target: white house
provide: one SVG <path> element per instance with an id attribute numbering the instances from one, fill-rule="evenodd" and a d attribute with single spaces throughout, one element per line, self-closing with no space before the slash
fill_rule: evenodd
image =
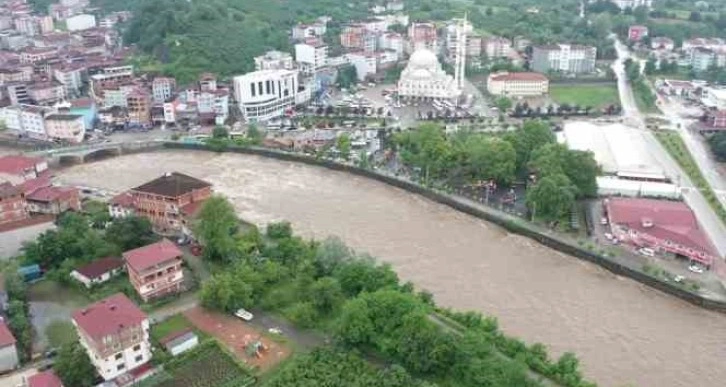
<path id="1" fill-rule="evenodd" d="M 19 363 L 18 355 L 16 347 L 16 340 L 5 323 L 0 320 L 0 373 L 12 370 L 18 367 Z"/>
<path id="2" fill-rule="evenodd" d="M 95 16 L 88 14 L 81 14 L 70 17 L 66 19 L 66 28 L 70 31 L 75 31 L 84 30 L 92 28 L 96 26 Z"/>
<path id="3" fill-rule="evenodd" d="M 134 199 L 131 193 L 127 192 L 123 192 L 110 200 L 108 207 L 109 214 L 113 219 L 124 218 L 133 215 L 135 211 Z M 166 109 L 166 103 L 165 105 L 165 111 Z M 166 119 L 166 113 L 165 116 Z"/>
<path id="4" fill-rule="evenodd" d="M 83 284 L 88 288 L 94 285 L 104 283 L 123 271 L 124 266 L 124 262 L 120 259 L 112 257 L 108 257 L 98 259 L 86 265 L 80 267 L 71 272 L 70 276 Z"/>

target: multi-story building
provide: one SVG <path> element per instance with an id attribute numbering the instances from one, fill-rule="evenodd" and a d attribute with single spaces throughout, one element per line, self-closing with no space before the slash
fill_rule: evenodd
<path id="1" fill-rule="evenodd" d="M 410 46 L 408 48 L 410 52 L 414 52 L 420 49 L 427 49 L 435 53 L 439 52 L 437 30 L 435 24 L 430 22 L 423 23 L 413 23 L 409 26 L 408 33 L 409 42 Z"/>
<path id="2" fill-rule="evenodd" d="M 29 82 L 33 73 L 31 65 L 22 69 L 15 68 L 11 69 L 0 69 L 0 85 L 3 85 L 7 83 L 20 82 Z M 28 69 L 29 67 L 30 71 L 23 70 Z"/>
<path id="3" fill-rule="evenodd" d="M 70 65 L 57 68 L 53 70 L 53 76 L 55 80 L 64 86 L 66 95 L 78 95 L 83 84 L 82 67 L 78 67 Z"/>
<path id="4" fill-rule="evenodd" d="M 457 51 L 458 42 L 457 37 L 457 32 L 462 21 L 458 19 L 455 19 L 447 25 L 445 29 L 445 41 L 447 52 L 452 58 Z M 463 24 L 464 28 L 464 32 L 466 33 L 467 41 L 467 46 L 468 48 L 469 38 L 473 31 L 473 25 L 467 21 Z"/>
<path id="5" fill-rule="evenodd" d="M 399 58 L 403 56 L 404 50 L 404 40 L 402 36 L 398 33 L 392 32 L 387 33 L 379 34 L 378 43 L 378 47 L 383 50 L 392 50 L 396 52 Z"/>
<path id="6" fill-rule="evenodd" d="M 174 78 L 164 77 L 156 77 L 152 82 L 152 88 L 153 102 L 158 103 L 163 103 L 170 99 L 174 94 L 176 86 L 176 81 Z"/>
<path id="7" fill-rule="evenodd" d="M 716 65 L 716 53 L 712 50 L 707 48 L 701 47 L 696 47 L 690 50 L 690 64 L 695 71 L 706 71 L 711 67 Z"/>
<path id="8" fill-rule="evenodd" d="M 298 91 L 298 71 L 282 70 L 267 70 L 248 73 L 244 75 L 235 77 L 233 81 L 235 96 L 245 120 L 250 122 L 265 121 L 282 116 L 295 105 L 295 97 Z"/>
<path id="9" fill-rule="evenodd" d="M 487 88 L 490 94 L 497 95 L 501 95 L 513 97 L 526 96 L 538 96 L 548 93 L 549 81 L 545 76 L 539 73 L 529 72 L 509 73 L 505 72 L 503 73 L 496 73 L 488 75 Z"/>
<path id="10" fill-rule="evenodd" d="M 631 25 L 628 30 L 628 40 L 634 42 L 639 42 L 644 38 L 648 36 L 648 27 L 641 25 Z"/>
<path id="11" fill-rule="evenodd" d="M 675 47 L 675 43 L 671 38 L 665 37 L 655 37 L 651 39 L 651 48 L 654 50 L 659 50 L 672 51 Z"/>
<path id="12" fill-rule="evenodd" d="M 26 204 L 23 190 L 19 186 L 15 186 L 11 183 L 6 181 L 7 182 L 0 183 L 0 224 L 13 222 L 22 220 L 27 218 L 28 214 L 26 208 Z"/>
<path id="13" fill-rule="evenodd" d="M 38 34 L 38 26 L 35 19 L 30 16 L 22 17 L 14 19 L 15 29 L 22 34 L 28 36 L 33 36 Z"/>
<path id="14" fill-rule="evenodd" d="M 183 277 L 182 262 L 183 252 L 173 243 L 165 238 L 158 242 L 125 252 L 122 255 L 125 262 L 130 282 L 134 287 L 141 298 L 147 301 L 183 291 Z"/>
<path id="15" fill-rule="evenodd" d="M 512 46 L 510 40 L 502 37 L 489 37 L 484 39 L 482 43 L 483 47 L 483 50 L 488 58 L 505 58 L 509 56 L 512 51 Z"/>
<path id="16" fill-rule="evenodd" d="M 26 83 L 22 82 L 14 82 L 6 86 L 7 93 L 9 98 L 12 105 L 25 104 L 30 104 L 31 100 L 28 94 L 28 88 Z"/>
<path id="17" fill-rule="evenodd" d="M 374 75 L 377 71 L 378 56 L 374 53 L 362 52 L 352 52 L 344 55 L 344 57 L 348 63 L 355 67 L 358 80 L 363 81 L 368 77 Z"/>
<path id="18" fill-rule="evenodd" d="M 57 215 L 69 210 L 76 211 L 81 209 L 79 190 L 73 187 L 45 186 L 34 190 L 26 194 L 27 212 L 32 213 Z"/>
<path id="19" fill-rule="evenodd" d="M 23 50 L 20 54 L 20 62 L 24 64 L 28 64 L 40 62 L 45 61 L 58 55 L 58 49 L 55 47 L 44 47 L 40 48 L 28 48 Z"/>
<path id="20" fill-rule="evenodd" d="M 310 24 L 298 24 L 292 28 L 292 38 L 295 40 L 302 40 L 315 37 L 321 37 L 327 32 L 326 23 L 320 21 Z"/>
<path id="21" fill-rule="evenodd" d="M 613 0 L 612 2 L 616 5 L 621 9 L 624 10 L 628 8 L 634 9 L 638 7 L 642 7 L 651 8 L 653 0 Z"/>
<path id="22" fill-rule="evenodd" d="M 50 114 L 45 117 L 45 126 L 47 137 L 54 140 L 66 141 L 72 143 L 79 143 L 83 141 L 85 133 L 85 125 L 83 117 L 84 116 L 72 114 Z"/>
<path id="23" fill-rule="evenodd" d="M 513 49 L 519 52 L 521 52 L 525 51 L 527 47 L 531 46 L 532 44 L 531 40 L 525 37 L 521 36 L 516 36 L 513 40 Z"/>
<path id="24" fill-rule="evenodd" d="M 353 50 L 362 50 L 368 52 L 372 52 L 376 50 L 378 37 L 382 32 L 372 30 L 368 29 L 366 24 L 360 23 L 346 25 L 340 35 L 341 45 L 345 48 Z"/>
<path id="25" fill-rule="evenodd" d="M 726 110 L 716 110 L 714 111 L 709 111 L 707 114 L 707 118 L 706 122 L 711 128 L 722 129 L 726 129 Z"/>
<path id="26" fill-rule="evenodd" d="M 300 66 L 302 72 L 307 73 L 313 73 L 327 65 L 328 50 L 328 46 L 318 39 L 309 39 L 304 42 L 305 43 L 295 44 L 295 55 L 296 61 Z"/>
<path id="27" fill-rule="evenodd" d="M 88 354 L 93 365 L 104 380 L 109 381 L 114 379 L 147 363 L 151 358 L 151 347 L 149 337 L 149 319 L 129 298 L 122 294 L 118 293 L 74 312 L 72 316 L 72 321 L 77 331 L 80 342 Z"/>
<path id="28" fill-rule="evenodd" d="M 124 192 L 112 198 L 109 202 L 108 209 L 110 217 L 114 219 L 125 218 L 134 214 L 135 212 L 135 204 L 133 195 L 129 192 Z"/>
<path id="29" fill-rule="evenodd" d="M 41 140 L 47 140 L 44 116 L 52 112 L 51 108 L 29 105 L 15 105 L 0 108 L 0 118 L 4 123 L 7 129 L 17 132 L 17 134 L 31 138 Z"/>
<path id="30" fill-rule="evenodd" d="M 217 84 L 217 79 L 215 75 L 211 73 L 204 73 L 200 75 L 199 84 L 199 91 L 215 91 L 218 89 Z"/>
<path id="31" fill-rule="evenodd" d="M 687 53 L 694 48 L 699 47 L 710 49 L 715 51 L 719 51 L 726 50 L 726 40 L 719 38 L 692 38 L 694 39 L 684 40 L 681 47 L 683 51 Z"/>
<path id="32" fill-rule="evenodd" d="M 129 66 L 118 66 L 104 67 L 100 69 L 91 71 L 89 69 L 90 76 L 91 90 L 96 96 L 101 95 L 101 92 L 105 89 L 130 82 L 133 78 L 133 66 L 127 65 Z"/>
<path id="33" fill-rule="evenodd" d="M 0 372 L 4 373 L 13 370 L 17 368 L 19 364 L 19 359 L 16 346 L 16 340 L 7 326 L 4 321 L 0 320 Z M 2 222 L 2 218 L 0 218 L 0 222 Z"/>
<path id="34" fill-rule="evenodd" d="M 596 51 L 596 47 L 565 44 L 555 44 L 557 45 L 537 46 L 533 46 L 532 58 L 530 66 L 532 70 L 543 73 L 553 71 L 571 73 L 590 73 L 595 71 Z"/>
<path id="35" fill-rule="evenodd" d="M 38 26 L 40 34 L 44 35 L 47 34 L 52 33 L 54 30 L 54 24 L 53 20 L 51 16 L 46 15 L 44 16 L 40 16 L 37 18 Z"/>
<path id="36" fill-rule="evenodd" d="M 65 20 L 66 24 L 66 28 L 70 31 L 78 31 L 85 30 L 96 27 L 96 23 L 95 16 L 88 14 L 81 14 L 70 17 Z"/>
<path id="37" fill-rule="evenodd" d="M 160 177 L 135 188 L 130 191 L 134 199 L 137 215 L 147 217 L 157 229 L 170 232 L 185 232 L 185 214 L 194 214 L 201 204 L 211 196 L 211 184 L 184 174 L 174 172 L 165 174 Z"/>
<path id="38" fill-rule="evenodd" d="M 28 97 L 37 105 L 51 105 L 66 100 L 66 89 L 63 84 L 56 81 L 48 81 L 42 82 L 36 82 L 29 84 L 27 89 Z"/>
<path id="39" fill-rule="evenodd" d="M 151 124 L 151 99 L 147 91 L 139 88 L 136 88 L 127 95 L 127 106 L 129 123 L 134 125 L 147 126 Z"/>
<path id="40" fill-rule="evenodd" d="M 286 52 L 272 50 L 267 52 L 263 55 L 254 58 L 256 71 L 267 70 L 293 70 L 293 59 L 292 55 Z"/>

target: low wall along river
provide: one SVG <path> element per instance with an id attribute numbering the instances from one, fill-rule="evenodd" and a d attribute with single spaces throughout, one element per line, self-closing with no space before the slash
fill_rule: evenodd
<path id="1" fill-rule="evenodd" d="M 720 386 L 726 375 L 722 362 L 726 355 L 726 316 L 699 308 L 619 276 L 623 274 L 693 303 L 720 310 L 722 306 L 660 283 L 544 234 L 538 234 L 526 222 L 500 217 L 467 201 L 429 191 L 408 182 L 367 171 L 296 155 L 256 149 L 238 151 L 274 157 L 279 161 L 247 155 L 215 154 L 210 152 L 164 151 L 126 156 L 70 167 L 58 174 L 64 183 L 93 186 L 116 191 L 125 190 L 168 171 L 179 171 L 206 179 L 214 184 L 216 190 L 230 199 L 243 218 L 258 223 L 287 219 L 304 235 L 321 238 L 334 233 L 357 249 L 366 251 L 392 264 L 401 277 L 431 291 L 440 305 L 464 310 L 471 309 L 497 316 L 504 331 L 530 342 L 540 341 L 552 348 L 553 355 L 571 350 L 581 358 L 586 375 L 604 386 L 636 385 L 649 386 Z M 582 259 L 578 260 L 479 220 L 483 219 Z M 358 176 L 302 165 L 300 161 L 352 173 Z M 390 185 L 419 194 L 411 195 Z"/>

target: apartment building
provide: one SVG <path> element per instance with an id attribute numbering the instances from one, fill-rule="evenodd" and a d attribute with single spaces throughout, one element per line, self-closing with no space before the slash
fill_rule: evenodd
<path id="1" fill-rule="evenodd" d="M 83 141 L 85 133 L 85 123 L 82 115 L 70 114 L 52 114 L 45 117 L 45 126 L 47 137 L 50 139 L 64 141 L 72 143 L 79 143 Z"/>
<path id="2" fill-rule="evenodd" d="M 118 293 L 74 312 L 72 316 L 72 321 L 77 330 L 80 342 L 88 354 L 93 365 L 104 380 L 110 381 L 148 362 L 152 357 L 149 336 L 149 318 L 127 296 Z"/>
<path id="3" fill-rule="evenodd" d="M 147 301 L 183 291 L 183 279 L 182 260 L 183 252 L 173 243 L 167 239 L 162 239 L 161 241 L 123 253 L 130 282 L 143 300 Z"/>
<path id="4" fill-rule="evenodd" d="M 708 70 L 711 67 L 716 65 L 717 59 L 717 53 L 713 50 L 708 48 L 702 47 L 696 47 L 690 50 L 689 60 L 690 64 L 694 70 L 699 72 Z"/>
<path id="5" fill-rule="evenodd" d="M 295 25 L 292 29 L 291 37 L 295 40 L 302 40 L 314 37 L 321 37 L 327 32 L 326 23 L 319 21 L 311 24 L 301 24 Z"/>
<path id="6" fill-rule="evenodd" d="M 296 61 L 300 66 L 301 71 L 305 73 L 313 73 L 327 65 L 328 55 L 328 46 L 318 39 L 307 39 L 304 43 L 296 44 L 295 47 L 295 55 Z"/>
<path id="7" fill-rule="evenodd" d="M 494 36 L 483 39 L 482 45 L 484 52 L 488 58 L 505 58 L 509 56 L 512 51 L 512 44 L 510 40 L 502 37 L 498 37 Z"/>
<path id="8" fill-rule="evenodd" d="M 9 182 L 0 183 L 0 224 L 15 222 L 28 218 L 23 190 L 19 186 L 15 186 Z"/>
<path id="9" fill-rule="evenodd" d="M 53 69 L 53 78 L 65 88 L 65 95 L 78 95 L 83 84 L 83 77 L 82 72 L 83 68 L 81 67 L 69 65 L 66 65 Z"/>
<path id="10" fill-rule="evenodd" d="M 402 35 L 398 33 L 392 32 L 381 34 L 378 39 L 378 47 L 382 50 L 390 50 L 395 51 L 398 57 L 401 58 L 403 55 L 405 46 L 404 43 L 404 39 Z"/>
<path id="11" fill-rule="evenodd" d="M 20 63 L 25 64 L 30 64 L 48 60 L 57 56 L 58 54 L 58 49 L 55 47 L 46 47 L 36 48 L 28 48 L 24 50 L 20 53 Z"/>
<path id="12" fill-rule="evenodd" d="M 439 52 L 437 29 L 434 23 L 430 22 L 426 22 L 422 23 L 412 23 L 409 27 L 408 31 L 409 45 L 409 52 L 413 52 L 419 49 L 427 49 L 435 53 Z"/>
<path id="13" fill-rule="evenodd" d="M 262 55 L 254 58 L 255 66 L 255 71 L 268 70 L 293 70 L 293 58 L 291 54 L 285 52 L 273 50 L 274 51 L 269 51 Z"/>
<path id="14" fill-rule="evenodd" d="M 130 124 L 142 126 L 151 126 L 151 98 L 146 90 L 136 88 L 127 95 L 127 99 L 128 119 Z"/>
<path id="15" fill-rule="evenodd" d="M 41 81 L 32 83 L 27 86 L 27 94 L 31 101 L 32 101 L 37 105 L 52 105 L 65 100 L 66 98 L 66 89 L 64 85 L 56 81 Z"/>
<path id="16" fill-rule="evenodd" d="M 6 85 L 6 88 L 8 96 L 12 105 L 25 104 L 30 104 L 31 100 L 28 94 L 28 87 L 26 83 L 14 83 Z"/>
<path id="17" fill-rule="evenodd" d="M 0 109 L 0 119 L 4 122 L 7 129 L 17 132 L 17 134 L 31 138 L 41 140 L 46 140 L 47 136 L 45 126 L 45 116 L 53 111 L 53 108 L 30 105 L 23 105 L 8 106 Z"/>
<path id="18" fill-rule="evenodd" d="M 548 93 L 549 81 L 543 74 L 531 72 L 527 72 L 511 73 L 503 72 L 491 74 L 488 78 L 487 87 L 490 94 L 514 97 L 525 96 L 538 96 Z"/>
<path id="19" fill-rule="evenodd" d="M 176 81 L 174 78 L 164 77 L 156 77 L 152 82 L 152 88 L 153 102 L 158 103 L 163 103 L 173 97 L 176 86 Z"/>
<path id="20" fill-rule="evenodd" d="M 240 76 L 234 77 L 233 81 L 234 85 L 235 98 L 246 121 L 250 122 L 265 121 L 282 116 L 295 105 L 295 98 L 298 92 L 298 72 L 286 70 L 266 70 L 253 72 Z"/>
<path id="21" fill-rule="evenodd" d="M 200 207 L 203 201 L 209 198 L 212 192 L 210 183 L 181 173 L 174 172 L 165 174 L 158 178 L 132 189 L 131 193 L 133 197 L 137 215 L 149 218 L 154 226 L 162 231 L 179 232 L 185 232 L 185 215 L 194 214 Z"/>
<path id="22" fill-rule="evenodd" d="M 570 73 L 591 73 L 595 71 L 596 52 L 596 48 L 591 46 L 586 46 L 566 44 L 554 44 L 556 45 L 533 46 L 532 59 L 530 65 L 531 69 L 537 72 L 544 73 L 552 71 Z"/>

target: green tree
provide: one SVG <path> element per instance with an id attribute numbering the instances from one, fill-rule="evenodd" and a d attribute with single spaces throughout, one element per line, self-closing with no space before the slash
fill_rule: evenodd
<path id="1" fill-rule="evenodd" d="M 94 385 L 96 371 L 87 353 L 78 341 L 74 341 L 61 347 L 55 360 L 53 367 L 55 372 L 65 386 L 89 387 Z"/>
<path id="2" fill-rule="evenodd" d="M 720 160 L 726 160 L 726 132 L 719 132 L 714 135 L 708 139 L 708 143 L 712 151 L 716 157 Z"/>
<path id="3" fill-rule="evenodd" d="M 372 258 L 368 258 L 362 259 L 360 258 L 339 266 L 333 275 L 339 282 L 345 294 L 349 296 L 355 296 L 362 292 L 372 292 L 380 289 L 396 287 L 398 283 L 398 278 L 395 272 L 391 269 L 390 265 L 376 265 Z"/>
<path id="4" fill-rule="evenodd" d="M 338 73 L 337 77 L 336 82 L 341 88 L 350 88 L 351 86 L 356 84 L 357 80 L 357 72 L 356 68 L 352 65 L 344 65 L 338 69 Z"/>
<path id="5" fill-rule="evenodd" d="M 252 145 L 261 145 L 263 141 L 265 136 L 263 132 L 254 124 L 249 124 L 247 129 L 246 136 Z"/>
<path id="6" fill-rule="evenodd" d="M 540 178 L 538 182 L 527 190 L 526 199 L 527 204 L 533 214 L 533 217 L 552 221 L 561 219 L 567 215 L 575 202 L 575 195 L 576 189 L 564 174 L 555 174 Z"/>
<path id="7" fill-rule="evenodd" d="M 647 61 L 645 65 L 644 70 L 645 74 L 650 75 L 655 74 L 657 70 L 656 61 L 656 59 L 651 57 Z"/>
<path id="8" fill-rule="evenodd" d="M 555 138 L 554 134 L 547 123 L 539 120 L 531 120 L 524 123 L 523 127 L 513 132 L 508 133 L 504 138 L 513 145 L 517 155 L 517 170 L 521 171 L 525 169 L 529 162 L 533 151 L 542 146 L 555 142 Z"/>
<path id="9" fill-rule="evenodd" d="M 219 196 L 214 196 L 205 201 L 194 224 L 194 229 L 195 235 L 202 243 L 204 247 L 203 252 L 205 258 L 217 261 L 230 261 L 235 258 L 236 246 L 237 241 L 236 236 L 239 226 L 239 221 L 232 205 L 228 202 L 226 198 Z"/>
<path id="10" fill-rule="evenodd" d="M 442 177 L 448 172 L 454 160 L 454 155 L 450 145 L 447 141 L 442 128 L 438 124 L 426 123 L 420 125 L 417 129 L 398 133 L 394 137 L 394 143 L 399 147 L 402 159 L 407 164 L 420 168 L 424 178 L 428 180 L 431 177 Z"/>
<path id="11" fill-rule="evenodd" d="M 347 132 L 343 132 L 337 137 L 336 142 L 336 148 L 340 153 L 341 159 L 348 160 L 350 156 L 351 148 L 351 141 L 350 136 Z"/>
<path id="12" fill-rule="evenodd" d="M 495 101 L 495 105 L 501 112 L 505 112 L 511 108 L 512 106 L 512 100 L 504 96 L 499 96 Z"/>
<path id="13" fill-rule="evenodd" d="M 213 129 L 212 133 L 212 137 L 216 139 L 225 139 L 229 138 L 229 131 L 223 126 L 215 126 Z"/>
<path id="14" fill-rule="evenodd" d="M 274 222 L 268 224 L 266 230 L 266 235 L 270 238 L 278 240 L 283 239 L 288 239 L 293 236 L 292 227 L 289 222 Z"/>
<path id="15" fill-rule="evenodd" d="M 290 307 L 286 312 L 286 316 L 296 325 L 303 328 L 310 328 L 314 326 L 319 317 L 318 312 L 311 302 L 299 302 Z"/>
<path id="16" fill-rule="evenodd" d="M 18 354 L 21 362 L 27 361 L 30 357 L 32 349 L 32 326 L 28 314 L 28 305 L 26 302 L 11 299 L 8 305 L 7 316 L 8 314 L 8 327 L 17 341 Z"/>
<path id="17" fill-rule="evenodd" d="M 335 310 L 343 301 L 344 297 L 342 289 L 338 281 L 332 277 L 323 277 L 314 282 L 310 288 L 310 291 L 312 295 L 311 303 L 320 314 L 325 315 L 329 314 Z"/>
<path id="18" fill-rule="evenodd" d="M 158 239 L 154 234 L 152 225 L 148 218 L 136 216 L 132 216 L 114 220 L 107 229 L 105 234 L 106 240 L 116 245 L 123 251 L 145 246 L 154 242 Z"/>
<path id="19" fill-rule="evenodd" d="M 464 166 L 468 179 L 473 181 L 493 179 L 500 183 L 507 184 L 511 182 L 515 176 L 517 155 L 512 144 L 500 138 L 480 135 L 469 135 L 464 143 L 462 151 Z"/>
<path id="20" fill-rule="evenodd" d="M 599 168 L 592 152 L 587 152 L 568 149 L 564 144 L 548 144 L 539 148 L 532 153 L 532 160 L 529 165 L 531 170 L 541 177 L 563 174 L 567 176 L 576 189 L 576 193 L 578 197 L 594 197 L 597 193 L 597 189 L 596 178 L 599 173 Z"/>

